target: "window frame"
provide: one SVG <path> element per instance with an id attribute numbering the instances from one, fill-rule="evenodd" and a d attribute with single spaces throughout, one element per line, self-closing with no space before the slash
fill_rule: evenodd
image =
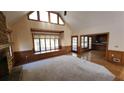
<path id="1" fill-rule="evenodd" d="M 61 49 L 61 40 L 60 37 L 59 38 L 53 38 L 54 39 L 54 49 L 51 49 L 51 38 L 34 38 L 34 35 L 36 35 L 35 33 L 32 33 L 32 41 L 33 41 L 33 51 L 34 53 L 47 53 L 47 51 L 52 52 L 52 50 L 58 50 Z M 40 51 L 35 51 L 35 43 L 34 43 L 34 39 L 39 39 L 39 44 L 40 45 L 39 48 L 40 48 Z M 62 31 L 60 32 L 60 31 L 57 32 L 56 30 L 54 33 L 52 32 L 53 34 L 42 34 L 42 33 L 38 33 L 40 35 L 41 34 L 41 35 L 50 35 L 51 37 L 52 35 L 54 36 L 57 35 L 57 36 L 62 33 L 64 33 Z M 44 43 L 45 43 L 45 50 L 43 51 L 41 50 L 41 42 L 40 39 L 44 39 Z M 47 48 L 46 48 L 46 39 L 49 39 L 50 40 L 50 50 L 47 50 Z M 58 39 L 58 47 L 56 47 L 56 42 L 55 41 L 56 39 Z M 33 30 L 31 29 L 31 31 L 32 31 L 34 32 L 38 30 Z M 54 33 L 59 33 L 59 34 L 54 34 Z M 41 32 L 45 32 L 45 31 L 41 31 Z M 50 32 L 48 31 L 48 32 Z"/>
<path id="2" fill-rule="evenodd" d="M 64 26 L 65 25 L 65 21 L 63 19 L 60 14 L 52 11 L 45 11 L 48 12 L 48 21 L 49 22 L 40 20 L 40 11 L 36 11 L 37 13 L 37 20 L 31 19 L 29 18 L 30 14 L 31 14 L 35 11 L 31 11 L 27 14 L 28 20 L 40 22 L 48 23 L 53 24 L 60 25 Z M 53 13 L 57 15 L 57 23 L 53 23 L 51 22 L 51 18 L 50 13 Z M 59 17 L 60 17 L 64 24 L 59 24 Z"/>
<path id="3" fill-rule="evenodd" d="M 55 50 L 59 50 L 60 49 L 59 45 L 60 47 L 60 39 L 58 38 L 53 38 L 54 41 L 54 50 L 51 46 L 51 40 L 52 38 L 34 38 L 34 33 L 33 35 L 33 49 L 34 53 L 42 52 L 40 53 L 45 52 Z M 37 39 L 39 40 L 39 46 L 40 44 L 39 48 L 39 51 L 35 51 L 35 45 L 34 40 Z M 45 50 L 43 52 L 41 49 L 41 39 L 44 39 L 45 46 Z M 48 50 L 47 47 L 46 40 L 49 39 L 49 45 L 50 43 L 49 48 Z M 56 44 L 55 40 L 58 39 L 58 47 L 57 49 Z M 42 34 L 41 33 L 41 35 L 42 35 Z"/>

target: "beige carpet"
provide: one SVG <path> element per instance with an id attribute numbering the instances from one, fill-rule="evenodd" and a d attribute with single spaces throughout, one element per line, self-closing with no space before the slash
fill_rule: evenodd
<path id="1" fill-rule="evenodd" d="M 23 72 L 22 76 L 22 80 L 37 81 L 84 81 L 88 80 L 87 81 L 101 80 L 105 80 L 107 81 L 112 80 L 116 77 L 104 67 L 87 61 L 86 60 L 82 60 L 76 57 L 67 55 L 63 55 L 65 56 L 61 56 L 47 59 L 23 65 L 22 66 L 22 72 Z"/>

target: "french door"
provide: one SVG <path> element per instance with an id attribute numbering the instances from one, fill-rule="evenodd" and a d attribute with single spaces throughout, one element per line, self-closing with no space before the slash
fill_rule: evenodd
<path id="1" fill-rule="evenodd" d="M 72 52 L 77 52 L 78 50 L 78 36 L 72 36 L 71 41 L 71 47 L 72 45 L 71 49 L 72 47 Z"/>
<path id="2" fill-rule="evenodd" d="M 92 49 L 92 37 L 90 36 L 81 36 L 81 48 L 87 49 L 91 50 L 89 49 Z"/>

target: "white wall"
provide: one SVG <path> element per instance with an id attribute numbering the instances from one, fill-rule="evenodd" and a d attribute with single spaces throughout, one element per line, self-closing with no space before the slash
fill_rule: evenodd
<path id="1" fill-rule="evenodd" d="M 111 50 L 124 51 L 124 12 L 111 13 L 111 11 L 109 14 L 109 11 L 106 15 L 106 13 L 98 14 L 91 14 L 86 16 L 90 16 L 88 17 L 86 17 L 84 22 L 81 22 L 83 23 L 79 25 L 82 25 L 82 28 L 77 30 L 74 30 L 72 34 L 74 35 L 78 35 L 78 36 L 87 34 L 102 33 L 109 32 L 109 50 Z M 117 46 L 119 47 L 116 47 Z"/>
<path id="2" fill-rule="evenodd" d="M 27 19 L 27 16 L 24 16 L 24 17 L 20 19 L 17 23 L 12 26 L 11 28 L 13 31 L 12 35 L 13 39 L 14 45 L 13 47 L 14 51 L 19 51 L 32 50 L 33 47 L 32 36 L 30 29 L 33 28 L 43 29 L 52 30 L 59 30 L 64 31 L 64 37 L 62 39 L 62 46 L 70 46 L 71 44 L 71 31 L 68 25 L 66 23 L 65 26 L 52 24 L 48 23 L 41 22 L 31 21 Z"/>
<path id="3" fill-rule="evenodd" d="M 109 50 L 113 50 L 124 51 L 124 16 L 124 12 L 93 12 L 95 11 L 91 12 L 75 12 L 71 11 L 73 12 L 68 12 L 68 14 L 67 16 L 63 16 L 68 24 L 64 25 L 66 26 L 62 26 L 51 24 L 38 22 L 32 21 L 27 20 L 27 16 L 25 16 L 19 21 L 11 27 L 13 31 L 14 49 L 15 51 L 19 51 L 30 50 L 32 49 L 32 39 L 31 35 L 30 28 L 50 29 L 55 30 L 64 30 L 64 36 L 62 40 L 62 46 L 70 46 L 71 44 L 71 31 L 72 33 L 73 35 L 77 35 L 79 36 L 85 34 L 103 33 L 108 32 L 110 33 L 109 40 Z M 119 47 L 114 47 L 117 46 Z M 69 27 L 68 25 L 69 23 Z M 71 27 L 71 30 L 70 29 Z"/>

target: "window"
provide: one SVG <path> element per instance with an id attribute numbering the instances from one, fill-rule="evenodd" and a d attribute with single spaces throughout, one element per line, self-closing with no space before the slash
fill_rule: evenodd
<path id="1" fill-rule="evenodd" d="M 63 26 L 64 23 L 62 19 L 61 18 L 60 16 L 59 18 L 59 24 L 62 24 Z"/>
<path id="2" fill-rule="evenodd" d="M 58 21 L 57 14 L 53 13 L 50 13 L 50 22 L 52 23 L 56 23 L 57 25 Z"/>
<path id="3" fill-rule="evenodd" d="M 32 20 L 44 22 L 54 23 L 55 24 L 64 25 L 64 22 L 58 13 L 55 13 L 47 11 L 35 11 L 28 14 L 29 21 L 30 20 Z"/>
<path id="4" fill-rule="evenodd" d="M 35 34 L 33 35 L 34 45 L 34 51 L 37 52 L 42 52 L 40 53 L 54 50 L 58 50 L 59 48 L 59 35 L 45 35 L 37 34 L 39 35 Z"/>
<path id="5" fill-rule="evenodd" d="M 41 50 L 41 51 L 45 51 L 45 39 L 40 39 L 41 44 L 40 42 Z"/>
<path id="6" fill-rule="evenodd" d="M 48 12 L 44 11 L 46 12 L 39 11 L 39 16 L 40 14 L 39 18 L 40 16 L 40 21 L 49 22 L 48 16 Z"/>
<path id="7" fill-rule="evenodd" d="M 56 38 L 55 41 L 55 48 L 58 49 L 59 47 L 59 39 Z"/>
<path id="8" fill-rule="evenodd" d="M 51 50 L 54 50 L 55 46 L 55 44 L 53 43 L 55 43 L 53 38 L 51 38 Z"/>
<path id="9" fill-rule="evenodd" d="M 34 39 L 35 51 L 38 52 L 40 51 L 40 44 L 39 39 Z"/>
<path id="10" fill-rule="evenodd" d="M 48 38 L 46 38 L 46 50 L 50 50 L 50 39 Z"/>
<path id="11" fill-rule="evenodd" d="M 29 19 L 34 20 L 38 20 L 37 11 L 35 11 L 30 14 L 29 15 Z"/>

